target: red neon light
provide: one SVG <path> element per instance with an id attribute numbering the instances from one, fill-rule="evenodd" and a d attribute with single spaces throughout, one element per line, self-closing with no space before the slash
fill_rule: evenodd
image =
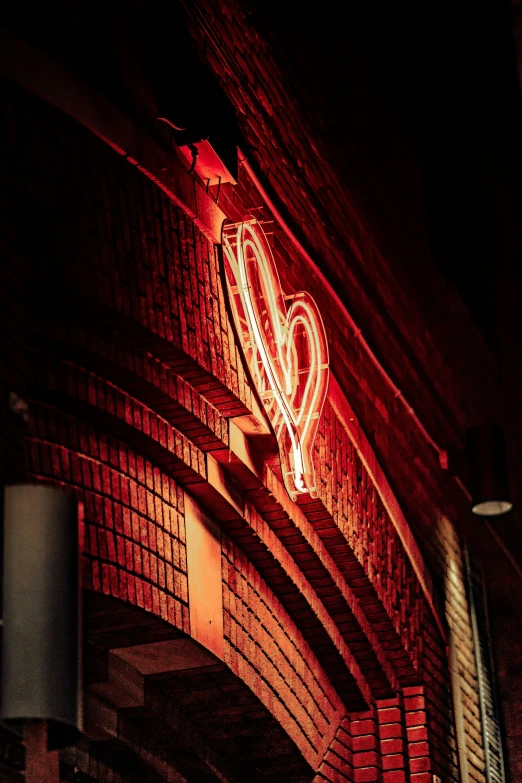
<path id="1" fill-rule="evenodd" d="M 249 368 L 277 437 L 281 456 L 285 484 L 292 498 L 301 493 L 317 496 L 312 449 L 328 386 L 328 347 L 324 326 L 317 305 L 308 292 L 301 291 L 291 296 L 284 296 L 273 256 L 265 235 L 257 220 L 247 220 L 239 224 L 225 226 L 223 234 L 226 278 L 235 322 Z M 286 301 L 291 302 L 287 309 Z"/>

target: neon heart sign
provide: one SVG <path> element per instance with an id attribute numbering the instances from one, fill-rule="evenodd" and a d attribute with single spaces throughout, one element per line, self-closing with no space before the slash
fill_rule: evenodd
<path id="1" fill-rule="evenodd" d="M 239 224 L 225 225 L 223 235 L 226 280 L 235 323 L 250 371 L 278 440 L 286 488 L 293 499 L 300 493 L 308 493 L 313 497 L 317 496 L 312 450 L 328 386 L 328 347 L 324 326 L 317 305 L 309 293 L 302 291 L 290 296 L 284 296 L 271 249 L 259 222 L 252 218 Z"/>

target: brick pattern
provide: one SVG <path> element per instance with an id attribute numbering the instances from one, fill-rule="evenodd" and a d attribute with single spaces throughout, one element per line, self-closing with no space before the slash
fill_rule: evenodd
<path id="1" fill-rule="evenodd" d="M 314 448 L 314 459 L 321 502 L 312 503 L 306 498 L 299 499 L 300 506 L 328 545 L 339 551 L 341 536 L 334 537 L 334 527 L 341 531 L 355 556 L 346 566 L 346 577 L 350 569 L 354 571 L 353 588 L 361 594 L 366 607 L 391 654 L 395 656 L 402 676 L 412 673 L 411 664 L 418 669 L 422 650 L 421 620 L 424 612 L 424 600 L 419 584 L 394 528 L 345 431 L 326 401 Z M 347 341 L 351 339 L 338 323 L 327 317 L 332 308 L 323 291 L 301 267 L 295 253 L 282 232 L 274 232 L 271 222 L 264 225 L 277 262 L 284 291 L 289 292 L 299 290 L 306 278 L 306 285 L 321 305 L 330 344 L 335 346 L 333 362 L 344 356 L 352 368 L 357 365 L 359 357 L 351 352 Z M 264 209 L 252 187 L 243 177 L 228 198 L 220 203 L 231 219 L 240 221 L 249 211 L 263 222 Z M 377 404 L 381 416 L 389 423 L 390 415 L 383 403 L 372 393 L 373 402 Z M 355 386 L 369 392 L 368 379 L 358 377 Z M 408 654 L 398 660 L 400 643 Z M 354 559 L 361 565 L 361 572 L 355 576 Z M 350 392 L 359 393 L 352 382 Z M 348 561 L 349 551 L 347 547 L 344 556 Z M 392 626 L 397 636 L 393 637 Z"/>
<path id="2" fill-rule="evenodd" d="M 445 345 L 444 354 L 460 363 L 464 353 L 470 369 L 482 351 L 471 327 L 461 330 L 466 319 L 453 298 L 441 322 L 459 321 L 459 350 L 455 349 L 456 329 L 449 328 L 446 334 L 434 324 L 413 326 L 415 306 L 410 294 L 397 311 L 395 324 L 407 332 L 404 352 L 386 344 L 388 327 L 381 323 L 382 311 L 394 312 L 389 279 L 379 278 L 379 252 L 351 208 L 345 182 L 340 186 L 327 162 L 328 156 L 281 71 L 275 53 L 256 31 L 251 16 L 241 13 L 241 4 L 230 0 L 202 0 L 195 15 L 186 4 L 194 36 L 235 109 L 248 142 L 249 152 L 271 189 L 326 268 L 345 283 L 339 284 L 353 313 L 368 312 L 372 316 L 360 322 L 373 345 L 378 345 L 392 374 L 407 391 L 411 382 L 406 373 L 406 351 L 412 348 L 441 399 L 426 406 L 422 399 L 427 385 L 421 373 L 413 384 L 415 403 L 431 433 L 450 433 L 451 425 L 433 409 L 444 410 L 443 396 L 462 427 L 488 407 L 481 388 L 477 396 L 471 368 L 466 378 L 461 371 L 449 375 L 432 339 L 435 334 Z M 479 716 L 468 612 L 463 581 L 454 577 L 451 556 L 459 558 L 460 547 L 453 530 L 445 542 L 450 522 L 441 532 L 431 513 L 417 510 L 449 504 L 434 478 L 437 466 L 429 467 L 433 454 L 419 451 L 419 441 L 397 402 L 391 399 L 371 367 L 367 366 L 351 334 L 329 317 L 331 306 L 314 286 L 314 278 L 298 263 L 291 263 L 292 251 L 285 237 L 277 233 L 271 238 L 278 260 L 283 287 L 290 291 L 301 289 L 303 278 L 323 311 L 331 345 L 335 345 L 334 366 L 361 421 L 371 422 L 372 436 L 382 464 L 399 465 L 395 479 L 410 486 L 404 493 L 405 509 L 410 505 L 412 522 L 447 599 L 448 621 L 457 634 L 463 695 L 467 753 L 472 779 L 484 782 Z M 399 601 L 385 604 L 411 646 L 417 662 L 422 659 L 430 689 L 429 709 L 450 775 L 454 776 L 455 739 L 449 723 L 448 663 L 430 623 L 425 631 L 422 603 L 413 598 L 415 610 L 411 627 L 418 630 L 410 634 L 407 620 L 397 617 L 404 610 L 402 588 Z M 221 204 L 232 218 L 239 220 L 248 209 L 270 218 L 240 171 L 240 185 L 221 194 Z M 354 267 L 362 262 L 374 275 L 373 285 L 386 293 L 386 302 L 376 306 L 376 299 L 368 303 Z M 367 541 L 363 532 L 353 545 L 371 569 L 371 552 L 380 542 Z M 325 502 L 332 503 L 330 459 L 321 456 L 317 464 L 326 466 Z M 452 602 L 460 607 L 458 624 L 453 616 Z M 352 541 L 357 538 L 346 523 L 345 529 Z M 417 509 L 408 496 L 413 487 Z M 422 637 L 430 648 L 423 653 Z M 474 409 L 466 411 L 466 399 Z M 341 241 L 341 226 L 347 229 Z M 469 394 L 464 391 L 469 382 Z"/>
<path id="3" fill-rule="evenodd" d="M 470 779 L 476 783 L 482 783 L 485 779 L 485 766 L 481 718 L 478 691 L 478 683 L 469 608 L 466 589 L 463 556 L 459 538 L 449 520 L 440 516 L 434 526 L 431 545 L 441 571 L 444 575 L 444 596 L 446 618 L 455 644 L 457 670 L 455 676 L 458 687 L 465 727 L 465 751 Z M 426 643 L 427 667 L 435 668 L 434 647 Z"/>
<path id="4" fill-rule="evenodd" d="M 306 642 L 277 599 L 239 548 L 224 535 L 222 539 L 223 568 L 224 630 L 226 643 L 225 660 L 232 670 L 248 683 L 261 700 L 279 720 L 306 758 L 315 768 L 321 760 L 325 743 L 329 744 L 333 730 L 339 719 L 340 703 Z"/>
<path id="5" fill-rule="evenodd" d="M 477 695 L 478 685 L 477 673 L 472 634 L 470 626 L 470 611 L 464 581 L 462 551 L 453 531 L 453 535 L 449 536 L 454 554 L 457 553 L 458 575 L 455 585 L 447 599 L 447 615 L 450 626 L 457 639 L 456 650 L 458 666 L 457 678 L 460 686 L 462 706 L 467 728 L 466 735 L 466 753 L 470 777 L 474 782 L 479 783 L 484 779 L 485 769 L 485 759 L 483 745 L 482 727 L 479 700 Z"/>
<path id="6" fill-rule="evenodd" d="M 321 599 L 322 603 L 336 623 L 348 648 L 364 672 L 375 698 L 385 698 L 385 694 L 391 695 L 390 684 L 397 680 L 404 683 L 418 679 L 399 636 L 395 631 L 363 567 L 358 561 L 333 519 L 319 501 L 303 500 L 298 508 L 291 504 L 273 475 L 267 470 L 265 488 L 248 493 L 253 502 L 277 537 L 281 540 Z M 323 663 L 341 695 L 345 696 L 329 666 Z M 325 649 L 316 632 L 310 630 L 321 650 Z M 363 709 L 348 701 L 344 701 L 350 709 Z M 325 628 L 329 625 L 321 617 L 321 622 Z M 307 635 L 308 628 L 303 628 L 303 634 Z M 274 552 L 274 543 L 269 548 Z M 320 660 L 322 653 L 316 652 Z"/>
<path id="7" fill-rule="evenodd" d="M 367 590 L 365 601 L 369 612 L 371 607 L 375 607 L 371 613 L 377 623 L 387 616 L 391 621 L 405 648 L 418 669 L 422 648 L 422 636 L 421 629 L 425 600 L 408 558 L 390 519 L 347 434 L 327 401 L 315 443 L 315 464 L 319 479 L 319 495 L 323 504 L 346 539 L 374 589 L 379 601 Z"/>
<path id="8" fill-rule="evenodd" d="M 72 489 L 83 504 L 86 565 L 84 572 L 84 586 L 146 608 L 185 631 L 189 631 L 183 492 L 169 476 L 124 443 L 102 433 L 86 423 L 44 406 L 37 406 L 27 442 L 27 461 L 29 477 Z"/>
<path id="9" fill-rule="evenodd" d="M 111 340 L 105 345 L 106 338 L 82 334 L 82 328 L 74 326 L 74 343 L 79 336 L 84 355 L 80 358 L 96 355 L 96 369 L 100 371 L 100 359 L 104 360 L 101 370 L 130 387 L 141 398 L 132 397 L 98 375 L 62 362 L 60 372 L 53 371 L 58 380 L 36 380 L 47 393 L 42 396 L 51 404 L 66 408 L 76 415 L 93 417 L 91 406 L 97 407 L 97 425 L 128 441 L 185 484 L 204 476 L 203 453 L 190 442 L 182 439 L 156 411 L 166 412 L 166 408 L 150 388 L 163 382 L 162 391 L 167 398 L 166 380 L 173 377 L 173 368 L 166 365 L 175 361 L 161 349 L 162 344 L 157 341 L 149 343 L 149 347 L 160 352 L 163 361 L 147 355 L 143 348 L 113 349 Z M 140 308 L 129 292 L 138 284 L 138 293 L 151 287 L 162 253 L 167 259 L 166 269 L 171 262 L 167 249 L 157 241 L 152 250 L 148 246 L 143 252 L 145 258 L 137 272 L 133 271 L 134 257 L 129 250 L 134 240 L 127 246 L 118 232 L 136 230 L 134 214 L 126 203 L 134 204 L 136 197 L 126 192 L 136 189 L 135 172 L 127 165 L 126 170 L 119 171 L 124 162 L 114 158 L 116 173 L 109 171 L 108 161 L 103 159 L 104 206 L 107 213 L 100 228 L 99 220 L 89 225 L 90 235 L 89 245 L 94 260 L 100 255 L 107 268 L 97 280 L 101 293 L 99 297 L 109 310 L 118 310 L 122 316 L 140 323 L 146 331 L 169 344 L 177 342 L 173 326 L 171 335 L 167 327 L 158 327 L 159 317 L 143 310 L 143 295 Z M 198 413 L 202 419 L 208 411 L 238 412 L 226 407 L 226 401 L 215 400 L 212 389 L 199 385 L 191 394 L 191 405 L 194 412 L 194 399 L 198 389 L 214 402 L 214 406 L 202 404 Z M 360 654 L 369 669 L 374 668 L 370 648 Z M 55 331 L 46 338 L 53 344 L 68 339 Z M 186 256 L 191 257 L 191 244 L 180 242 Z M 204 269 L 205 286 L 213 273 L 210 267 Z M 141 402 L 143 397 L 152 399 L 154 411 Z M 135 380 L 136 375 L 145 377 L 148 389 Z M 192 285 L 192 277 L 187 276 L 182 284 Z M 223 439 L 224 422 L 217 417 Z M 71 406 L 70 396 L 83 404 Z M 353 644 L 356 629 L 350 629 L 350 639 Z M 111 272 L 110 285 L 107 276 L 114 263 L 117 268 Z M 193 472 L 184 471 L 182 463 L 190 466 Z M 152 299 L 160 297 L 161 284 Z M 196 438 L 195 432 L 190 430 L 190 441 Z M 176 359 L 175 370 L 181 372 L 181 367 Z M 100 163 L 97 157 L 94 169 L 100 169 Z M 69 283 L 78 285 L 78 279 L 69 279 Z M 172 458 L 173 454 L 177 454 L 179 465 Z M 359 645 L 364 644 L 364 639 L 356 639 Z M 198 241 L 205 241 L 194 231 Z M 184 308 L 178 308 L 180 318 Z M 92 158 L 100 152 L 96 148 Z M 167 391 L 173 392 L 171 383 Z M 125 227 L 128 219 L 131 228 Z M 97 179 L 91 186 L 97 187 Z"/>
<path id="10" fill-rule="evenodd" d="M 103 375 L 105 379 L 126 390 L 136 398 L 148 405 L 163 418 L 186 436 L 203 451 L 216 450 L 228 445 L 228 423 L 226 418 L 193 386 L 170 367 L 149 353 L 131 344 L 117 343 L 106 335 L 97 335 L 77 325 L 70 325 L 65 335 L 60 328 L 48 327 L 36 341 L 43 352 L 58 354 L 74 363 Z"/>
<path id="11" fill-rule="evenodd" d="M 417 303 L 424 295 L 433 306 L 442 284 L 426 256 L 423 266 L 423 292 L 412 286 L 413 269 L 409 274 L 396 263 L 392 281 L 389 272 L 389 259 L 381 252 L 379 238 L 363 215 L 347 179 L 341 180 L 338 160 L 332 160 L 332 139 L 321 135 L 322 122 L 310 100 L 305 101 L 298 92 L 300 85 L 290 79 L 291 69 L 284 71 L 284 61 L 277 50 L 256 27 L 256 17 L 241 0 L 199 0 L 185 3 L 188 21 L 205 62 L 210 66 L 235 110 L 250 153 L 286 211 L 318 254 L 338 286 L 352 303 L 355 312 L 372 297 L 370 308 L 373 323 L 367 323 L 367 330 L 377 337 L 394 341 L 385 354 L 395 373 L 402 377 L 419 362 L 440 396 L 436 409 L 423 411 L 436 426 L 441 424 L 444 398 L 449 394 L 457 404 L 459 418 L 466 418 L 466 394 L 447 370 L 447 355 L 456 358 L 455 351 L 440 352 L 440 341 L 446 340 L 445 348 L 451 346 L 453 329 L 435 325 L 436 316 L 433 312 L 428 334 Z M 462 307 L 459 312 L 460 338 L 465 344 L 478 371 L 481 361 L 492 362 Z M 235 190 L 232 199 L 239 210 L 250 202 Z M 470 395 L 476 404 L 486 405 L 487 392 Z M 339 351 L 352 351 L 351 346 L 335 341 Z M 457 313 L 446 312 L 446 320 L 451 322 Z M 372 293 L 364 271 L 370 270 Z M 385 292 L 386 300 L 378 303 L 379 291 Z M 398 345 L 398 331 L 402 331 L 403 345 Z M 429 393 L 427 387 L 416 389 L 422 395 Z M 385 404 L 390 413 L 394 406 Z M 386 314 L 393 318 L 393 328 Z M 412 267 L 419 261 L 410 259 Z M 416 361 L 411 358 L 414 347 Z M 293 272 L 299 277 L 300 269 Z"/>
<path id="12" fill-rule="evenodd" d="M 182 485 L 205 481 L 204 440 L 198 447 L 194 441 L 211 433 L 225 443 L 225 417 L 249 412 L 249 393 L 224 309 L 215 251 L 180 211 L 135 170 L 65 118 L 36 101 L 16 99 L 27 129 L 22 153 L 30 158 L 31 176 L 24 179 L 31 193 L 15 193 L 9 220 L 34 213 L 36 228 L 41 220 L 44 247 L 54 249 L 55 238 L 44 232 L 53 210 L 71 220 L 70 237 L 61 237 L 56 256 L 57 289 L 66 294 L 53 314 L 59 324 L 68 324 L 67 297 L 84 289 L 101 306 L 94 315 L 112 313 L 110 341 L 86 332 L 81 349 L 98 360 L 90 369 L 51 357 L 33 358 L 35 395 L 27 449 L 27 467 L 30 477 L 72 488 L 84 505 L 86 586 L 142 606 L 189 633 Z M 322 493 L 317 508 L 301 506 L 325 541 L 333 527 L 343 540 L 337 562 L 346 564 L 344 573 L 380 634 L 392 632 L 388 653 L 412 659 L 419 671 L 407 674 L 425 679 L 430 757 L 412 756 L 411 774 L 422 775 L 427 762 L 457 781 L 446 655 L 395 534 L 347 438 L 327 405 L 317 445 L 317 461 Z M 315 768 L 335 769 L 334 756 L 323 755 L 343 711 L 311 651 L 277 599 L 239 549 L 225 538 L 223 561 L 229 665 L 261 698 Z M 352 722 L 353 744 L 339 740 L 354 756 L 336 754 L 347 764 L 353 763 L 355 781 L 376 781 L 399 769 L 386 769 L 380 741 L 381 721 L 375 712 Z M 73 182 L 93 195 L 83 212 L 65 204 L 68 195 L 40 192 L 43 178 Z M 194 417 L 188 420 L 163 404 L 171 394 L 176 374 L 176 401 Z M 302 270 L 290 261 L 281 273 L 298 288 Z M 126 348 L 116 354 L 110 345 L 121 328 Z M 347 345 L 328 324 L 333 345 Z M 457 580 L 447 595 L 462 594 L 463 584 Z M 463 649 L 465 649 L 466 606 L 462 605 Z M 43 136 L 50 156 L 38 154 Z M 199 421 L 208 431 L 190 430 Z M 85 247 L 78 247 L 78 237 L 85 237 Z M 361 388 L 367 393 L 371 378 Z M 47 334 L 51 342 L 60 336 Z"/>
<path id="13" fill-rule="evenodd" d="M 377 703 L 377 714 L 383 775 L 383 783 L 408 783 L 406 743 L 406 735 L 404 723 L 404 715 L 400 697 Z"/>
<path id="14" fill-rule="evenodd" d="M 226 313 L 218 276 L 218 261 L 213 247 L 181 210 L 173 207 L 167 197 L 139 174 L 132 171 L 124 161 L 114 161 L 112 157 L 101 172 L 98 187 L 103 190 L 104 208 L 97 213 L 98 236 L 103 252 L 100 282 L 102 302 L 132 319 L 191 358 L 226 390 L 232 391 L 237 400 L 226 403 L 227 395 L 221 401 L 217 392 L 214 400 L 206 388 L 206 396 L 230 415 L 244 412 L 249 403 L 250 395 Z M 135 183 L 128 182 L 133 175 L 137 178 Z M 123 169 L 117 172 L 118 162 Z M 121 197 L 123 187 L 126 200 Z"/>
<path id="15" fill-rule="evenodd" d="M 31 220 L 43 257 L 46 250 L 52 260 L 44 270 L 35 264 L 36 279 L 46 278 L 48 289 L 39 307 L 51 309 L 55 318 L 68 306 L 72 288 L 76 294 L 72 312 L 89 323 L 104 317 L 113 324 L 118 313 L 118 331 L 154 354 L 187 376 L 192 385 L 204 387 L 206 399 L 228 415 L 238 415 L 249 411 L 250 395 L 225 309 L 215 248 L 190 219 L 158 188 L 101 141 L 50 106 L 13 89 L 7 92 L 6 105 L 14 136 L 7 139 L 8 160 L 17 160 L 22 169 L 8 179 L 10 197 L 5 212 L 10 232 L 27 246 L 29 242 L 25 217 L 32 210 Z M 56 214 L 60 214 L 68 230 L 53 234 Z M 69 183 L 69 187 L 50 189 L 43 184 L 52 181 Z M 88 192 L 90 198 L 81 202 L 78 194 Z M 29 245 L 26 254 L 31 258 L 35 250 Z M 16 136 L 17 128 L 23 124 L 24 132 Z M 31 171 L 27 178 L 20 176 L 21 171 Z M 92 310 L 97 302 L 100 312 Z"/>
<path id="16" fill-rule="evenodd" d="M 437 726 L 430 701 L 432 695 L 429 688 L 422 686 L 405 687 L 395 698 L 377 700 L 373 708 L 365 713 L 353 713 L 348 720 L 341 722 L 339 730 L 325 756 L 314 781 L 331 780 L 335 783 L 344 779 L 364 783 L 432 783 L 432 774 L 437 774 L 445 781 L 456 782 L 460 780 L 456 766 L 448 764 L 447 754 L 443 752 L 444 728 Z M 346 778 L 337 777 L 339 770 L 332 773 L 325 762 L 339 754 L 338 739 L 343 728 L 343 747 L 349 751 L 346 757 L 353 766 L 350 774 L 345 767 Z"/>
<path id="17" fill-rule="evenodd" d="M 205 477 L 203 453 L 157 412 L 142 401 L 142 389 L 134 384 L 135 397 L 102 376 L 108 366 L 124 368 L 135 378 L 145 378 L 149 386 L 158 387 L 170 368 L 183 373 L 183 366 L 172 361 L 171 354 L 158 352 L 160 356 L 146 356 L 146 348 L 158 350 L 159 340 L 132 346 L 124 357 L 116 355 L 95 336 L 87 335 L 80 343 L 85 354 L 96 355 L 95 372 L 49 354 L 32 355 L 34 375 L 30 433 L 27 443 L 27 476 L 40 481 L 49 481 L 73 490 L 83 505 L 85 537 L 85 586 L 141 606 L 189 633 L 182 495 L 174 474 L 183 483 Z M 324 676 L 314 671 L 318 667 L 306 644 L 296 631 L 297 638 L 285 658 L 270 660 L 267 684 L 259 684 L 270 708 L 286 726 L 290 712 L 296 711 L 295 730 L 308 745 L 305 756 L 322 755 L 329 728 L 330 712 L 337 697 Z M 115 195 L 113 203 L 105 202 L 107 222 L 101 228 L 91 225 L 90 250 L 100 251 L 107 275 L 100 278 L 96 252 L 92 254 L 95 264 L 93 269 L 102 304 L 141 325 L 166 343 L 175 342 L 174 326 L 171 333 L 156 311 L 146 307 L 146 299 L 141 298 L 139 309 L 131 303 L 137 301 L 127 292 L 135 286 L 152 286 L 155 260 L 131 274 L 136 258 L 123 254 L 118 231 L 125 227 Z M 224 379 L 227 387 L 235 387 L 234 396 L 219 400 L 212 395 L 213 388 L 198 384 L 199 376 L 192 378 L 190 364 L 187 371 L 196 388 L 190 397 L 203 390 L 213 409 L 231 416 L 246 409 L 226 405 L 228 400 L 238 399 L 238 382 L 232 379 L 234 364 L 228 357 Z M 61 314 L 55 334 L 45 334 L 42 349 L 49 343 L 67 343 L 67 314 Z M 230 666 L 253 687 L 252 677 L 247 673 L 254 668 L 248 657 L 231 656 Z M 274 616 L 279 615 L 278 634 L 289 637 L 282 629 L 290 623 L 276 600 L 272 598 Z M 64 290 L 76 290 L 83 279 L 80 266 L 79 279 L 68 277 Z M 182 244 L 184 254 L 196 258 L 197 254 L 188 240 Z M 90 150 L 98 165 L 104 157 L 100 149 Z M 136 186 L 135 174 L 129 167 L 130 189 Z M 314 663 L 303 664 L 301 647 Z M 198 411 L 201 420 L 210 407 L 203 404 Z M 219 375 L 220 369 L 209 361 L 210 371 Z M 184 349 L 192 351 L 189 332 Z M 83 328 L 74 323 L 74 339 Z M 190 285 L 188 270 L 181 285 Z M 244 656 L 252 655 L 254 650 L 244 647 Z M 205 269 L 206 285 L 213 272 Z M 182 389 L 186 392 L 190 388 L 185 380 Z M 285 678 L 278 671 L 279 666 L 285 670 Z M 290 668 L 295 667 L 295 683 Z"/>
<path id="18" fill-rule="evenodd" d="M 107 306 L 134 320 L 193 359 L 241 400 L 246 401 L 249 393 L 228 322 L 218 281 L 218 269 L 215 251 L 209 242 L 180 210 L 173 207 L 168 198 L 137 172 L 133 172 L 125 162 L 117 160 L 101 145 L 95 156 L 99 162 L 99 178 L 95 188 L 103 193 L 103 207 L 96 215 L 98 236 L 103 253 L 99 270 L 100 297 Z M 128 180 L 136 177 L 133 188 Z"/>
<path id="19" fill-rule="evenodd" d="M 384 673 L 372 665 L 371 646 L 361 631 L 355 618 L 346 603 L 337 608 L 342 616 L 343 627 L 340 631 L 337 617 L 332 614 L 314 579 L 315 588 L 307 578 L 307 569 L 302 567 L 304 556 L 312 567 L 319 564 L 319 579 L 324 585 L 324 570 L 310 547 L 303 548 L 298 531 L 289 520 L 286 528 L 282 528 L 276 514 L 263 509 L 263 515 L 256 510 L 256 506 L 246 502 L 244 510 L 244 516 L 226 524 L 227 532 L 280 600 L 285 610 L 294 621 L 314 653 L 338 696 L 349 709 L 361 709 L 372 697 L 371 688 L 382 679 Z M 297 543 L 289 545 L 288 538 L 292 539 Z M 367 672 L 364 667 L 370 666 Z"/>
<path id="20" fill-rule="evenodd" d="M 313 783 L 321 783 L 326 780 L 329 783 L 342 783 L 353 780 L 353 764 L 352 741 L 349 718 L 346 715 L 341 721 L 331 744 L 324 755 Z"/>
<path id="21" fill-rule="evenodd" d="M 40 397 L 65 409 L 70 408 L 72 412 L 93 418 L 130 442 L 134 442 L 171 475 L 176 476 L 184 485 L 203 481 L 206 476 L 205 454 L 153 410 L 114 385 L 91 373 L 67 362 L 55 361 L 49 358 L 41 364 L 37 358 L 34 365 L 37 393 Z"/>
<path id="22" fill-rule="evenodd" d="M 375 710 L 353 716 L 351 722 L 354 774 L 354 783 L 382 783 L 382 761 L 379 746 L 379 733 Z"/>
<path id="23" fill-rule="evenodd" d="M 414 690 L 410 693 L 405 689 L 406 696 L 424 695 L 425 701 L 425 716 L 424 720 L 428 730 L 429 756 L 433 772 L 450 781 L 460 781 L 457 741 L 450 682 L 448 676 L 448 660 L 444 652 L 435 646 L 432 642 L 434 630 L 429 617 L 425 617 L 425 637 L 424 692 L 420 693 Z M 465 722 L 464 729 L 467 735 L 469 729 Z"/>
<path id="24" fill-rule="evenodd" d="M 411 663 L 418 669 L 421 657 L 422 637 L 420 630 L 424 607 L 422 592 L 394 528 L 345 430 L 326 401 L 314 448 L 314 462 L 317 476 L 320 502 L 311 502 L 306 498 L 298 499 L 300 506 L 328 545 L 339 551 L 341 536 L 334 537 L 334 527 L 341 531 L 355 556 L 346 563 L 346 578 L 349 570 L 355 571 L 354 559 L 361 565 L 361 571 L 353 577 L 354 589 L 362 595 L 367 611 L 371 614 L 385 645 L 396 658 L 402 677 L 412 672 Z M 344 358 L 353 370 L 360 358 L 349 348 L 350 334 L 342 331 L 343 326 L 328 317 L 332 307 L 323 290 L 301 266 L 294 250 L 282 232 L 274 231 L 270 220 L 264 227 L 276 259 L 284 291 L 293 292 L 302 288 L 304 278 L 307 287 L 321 305 L 330 344 L 336 347 L 331 359 L 335 370 L 339 370 L 338 359 Z M 250 212 L 263 222 L 263 217 L 269 218 L 256 193 L 248 181 L 240 175 L 240 183 L 220 202 L 230 219 L 240 220 Z M 357 394 L 360 388 L 369 393 L 369 384 L 366 378 L 357 377 L 355 386 L 350 384 L 351 393 Z M 372 385 L 372 401 L 379 407 L 379 414 L 389 423 L 390 415 L 383 403 L 375 396 Z M 407 653 L 398 661 L 400 644 Z M 347 547 L 343 555 L 348 561 L 350 552 Z M 392 626 L 398 638 L 393 637 Z"/>
<path id="25" fill-rule="evenodd" d="M 415 783 L 431 783 L 432 777 L 432 763 L 430 758 L 428 718 L 423 687 L 405 689 L 404 703 L 408 744 L 407 742 L 409 768 L 411 775 L 411 780 Z"/>

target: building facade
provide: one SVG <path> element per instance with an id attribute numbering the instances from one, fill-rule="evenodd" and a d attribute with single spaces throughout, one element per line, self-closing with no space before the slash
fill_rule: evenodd
<path id="1" fill-rule="evenodd" d="M 355 128 L 344 133 L 344 106 L 326 128 L 324 110 L 337 88 L 312 77 L 311 30 L 288 11 L 204 0 L 176 7 L 135 2 L 127 8 L 59 5 L 46 14 L 29 2 L 12 11 L 2 37 L 3 256 L 2 483 L 35 482 L 60 488 L 76 497 L 80 522 L 84 611 L 84 726 L 76 743 L 52 754 L 54 780 L 127 782 L 266 781 L 385 783 L 490 783 L 507 780 L 481 568 L 501 574 L 498 601 L 519 581 L 520 570 L 493 525 L 473 523 L 465 478 L 448 468 L 469 427 L 492 418 L 497 391 L 495 358 L 462 297 L 432 260 L 418 165 L 363 64 L 364 39 L 354 35 L 342 95 Z M 506 671 L 517 654 L 505 647 L 507 623 L 494 626 L 504 698 L 504 733 L 513 783 L 520 762 L 516 708 L 519 673 Z M 22 780 L 24 749 L 16 735 L 4 728 L 2 773 L 7 780 Z M 331 36 L 334 53 L 344 38 Z M 317 32 L 324 53 L 325 29 Z"/>

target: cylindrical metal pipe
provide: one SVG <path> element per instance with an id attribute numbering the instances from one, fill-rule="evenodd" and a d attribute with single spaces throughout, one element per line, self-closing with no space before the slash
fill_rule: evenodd
<path id="1" fill-rule="evenodd" d="M 35 485 L 17 485 L 5 488 L 3 551 L 3 600 L 2 667 L 0 691 L 0 716 L 2 720 L 41 719 L 50 721 L 57 726 L 80 728 L 81 683 L 80 670 L 80 624 L 78 522 L 77 505 L 74 499 L 57 488 Z M 59 731 L 54 733 L 59 744 Z"/>

